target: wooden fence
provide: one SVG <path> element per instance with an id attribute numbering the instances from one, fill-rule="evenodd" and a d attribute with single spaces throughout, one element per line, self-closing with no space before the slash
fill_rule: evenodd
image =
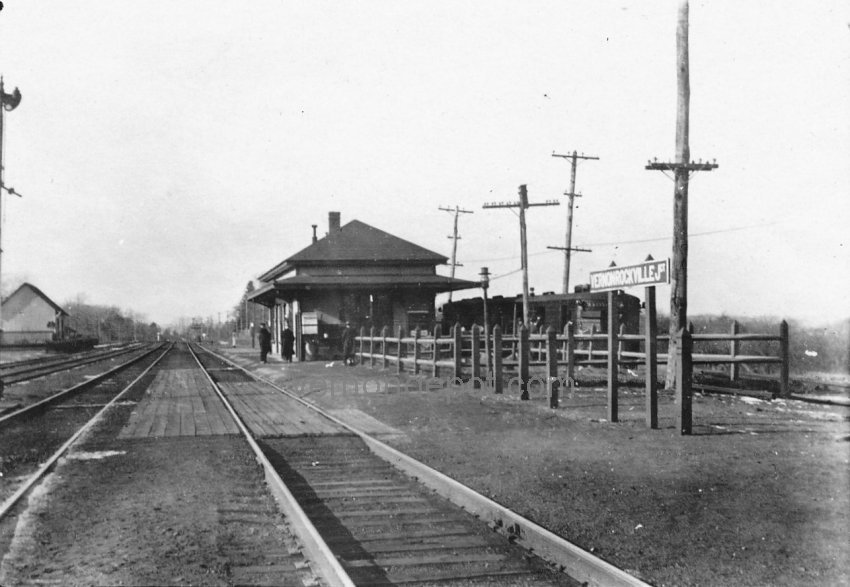
<path id="1" fill-rule="evenodd" d="M 386 369 L 395 368 L 396 373 L 426 374 L 472 382 L 474 387 L 488 386 L 496 393 L 503 393 L 505 381 L 518 383 L 521 400 L 529 398 L 529 384 L 536 380 L 545 385 L 550 407 L 556 408 L 559 403 L 560 387 L 573 384 L 575 368 L 582 365 L 606 367 L 608 382 L 608 421 L 618 422 L 618 373 L 621 365 L 645 365 L 647 426 L 657 428 L 657 364 L 667 362 L 668 355 L 657 351 L 659 341 L 670 341 L 667 335 L 654 336 L 654 328 L 646 334 L 602 333 L 575 333 L 569 323 L 562 334 L 550 329 L 544 334 L 532 334 L 523 326 L 517 335 L 503 336 L 499 327 L 494 327 L 492 333 L 485 333 L 476 325 L 466 334 L 457 324 L 448 336 L 442 336 L 438 328 L 433 335 L 422 335 L 417 331 L 405 338 L 400 327 L 393 338 L 386 327 L 378 333 L 373 327 L 368 334 L 362 327 L 358 338 L 360 364 Z M 737 366 L 741 364 L 778 364 L 780 396 L 789 396 L 788 350 L 789 344 L 788 324 L 784 320 L 780 325 L 778 335 L 739 333 L 734 322 L 730 334 L 694 334 L 683 330 L 678 336 L 687 339 L 683 376 L 676 379 L 690 381 L 692 364 L 729 364 L 731 381 L 738 378 Z M 745 341 L 779 342 L 779 354 L 775 356 L 739 354 L 739 344 Z M 692 353 L 692 345 L 708 342 L 725 341 L 729 343 L 729 354 Z M 644 351 L 626 350 L 626 346 L 639 347 L 642 343 Z M 532 367 L 539 373 L 542 366 L 544 375 L 531 376 Z M 558 376 L 563 369 L 565 376 Z"/>

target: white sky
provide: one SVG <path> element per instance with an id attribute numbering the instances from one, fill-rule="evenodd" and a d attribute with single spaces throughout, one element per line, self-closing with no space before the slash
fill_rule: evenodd
<path id="1" fill-rule="evenodd" d="M 129 308 L 165 325 L 181 316 L 226 317 L 249 280 L 310 243 L 312 223 L 324 234 L 329 210 L 341 211 L 343 223 L 355 218 L 448 256 L 452 218 L 437 207 L 459 205 L 476 213 L 461 216 L 458 277 L 473 279 L 484 265 L 497 277 L 520 268 L 517 218 L 509 210 L 482 210 L 485 202 L 516 199 L 518 184 L 526 183 L 532 203 L 557 198 L 569 187 L 569 162 L 549 155 L 576 150 L 602 158 L 579 164 L 573 245 L 594 249 L 574 256 L 571 283 L 587 282 L 589 271 L 671 255 L 673 183 L 662 174 L 643 169 L 648 158 L 674 158 L 676 1 L 428 2 L 211 1 L 7 0 L 0 16 L 0 69 L 9 91 L 18 86 L 24 97 L 18 109 L 6 115 L 5 180 L 25 197 L 3 196 L 3 282 L 31 281 L 60 304 L 83 292 L 89 301 Z M 850 254 L 848 248 L 850 165 L 850 3 L 835 1 L 692 1 L 690 7 L 691 151 L 694 159 L 717 159 L 719 170 L 698 174 L 690 186 L 689 312 L 780 316 L 822 323 L 850 317 Z M 561 291 L 563 255 L 546 246 L 563 246 L 567 206 L 529 209 L 530 282 L 537 292 Z M 515 273 L 492 281 L 491 295 L 516 295 L 522 278 Z M 669 288 L 659 288 L 659 309 L 667 311 Z"/>

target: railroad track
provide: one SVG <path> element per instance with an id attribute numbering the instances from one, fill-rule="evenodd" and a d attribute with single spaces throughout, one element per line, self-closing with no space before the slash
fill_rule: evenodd
<path id="1" fill-rule="evenodd" d="M 120 400 L 168 351 L 154 357 L 155 352 L 162 349 L 160 345 L 83 383 L 59 392 L 41 401 L 15 411 L 0 418 L 0 476 L 5 479 L 19 479 L 19 483 L 4 484 L 0 493 L 0 520 L 7 516 L 24 495 L 48 473 L 81 435 L 91 428 L 107 409 Z"/>
<path id="2" fill-rule="evenodd" d="M 42 377 L 55 373 L 76 368 L 93 363 L 119 357 L 139 349 L 141 345 L 132 345 L 127 347 L 76 354 L 71 356 L 55 357 L 44 357 L 0 364 L 0 380 L 5 386 Z"/>
<path id="3" fill-rule="evenodd" d="M 329 549 L 333 560 L 341 566 L 330 581 L 361 585 L 436 584 L 481 585 L 645 585 L 640 580 L 541 528 L 534 523 L 356 429 L 205 348 L 195 357 L 234 415 L 250 416 L 246 397 L 265 402 L 270 391 L 286 397 L 293 409 L 311 410 L 293 419 L 324 433 L 283 435 L 270 430 L 257 434 L 240 418 L 240 427 L 256 447 L 258 459 L 271 469 L 266 473 L 297 506 L 324 553 Z"/>
<path id="4" fill-rule="evenodd" d="M 169 353 L 169 349 L 75 393 L 0 422 L 0 468 L 22 480 L 12 496 L 7 485 L 0 492 L 0 520 L 18 509 L 16 504 L 100 418 L 109 420 L 106 412 L 126 396 L 134 401 L 133 416 L 120 427 L 125 449 L 138 445 L 152 451 L 158 444 L 125 444 L 137 436 L 182 436 L 187 417 L 218 418 L 221 432 L 206 430 L 206 438 L 222 446 L 237 428 L 251 447 L 286 520 L 287 533 L 296 541 L 273 568 L 274 584 L 302 584 L 305 566 L 291 566 L 292 557 L 309 565 L 310 577 L 328 585 L 450 584 L 455 585 L 644 585 L 639 580 L 539 528 L 532 523 L 354 429 L 208 352 L 194 358 L 221 399 L 220 405 L 186 367 L 186 352 L 175 355 L 180 371 L 151 370 Z M 263 487 L 255 481 L 216 506 L 222 524 L 256 524 L 274 532 L 274 523 L 258 506 Z M 292 414 L 293 433 L 251 432 L 257 422 L 243 416 L 274 407 L 262 403 L 276 397 L 279 408 Z M 233 547 L 231 579 L 242 584 L 268 584 L 270 569 L 246 561 L 257 553 Z M 52 455 L 45 461 L 25 450 L 31 445 Z M 53 428 L 61 429 L 42 445 L 38 439 Z M 189 436 L 202 434 L 197 422 L 189 425 Z M 114 443 L 104 436 L 96 445 L 106 449 Z M 147 412 L 136 401 L 143 397 L 153 411 Z M 146 420 L 149 412 L 164 421 L 159 424 Z M 189 392 L 194 389 L 199 403 L 193 405 Z M 147 390 L 152 381 L 160 381 L 154 392 Z M 195 381 L 189 388 L 173 384 Z M 222 404 L 233 419 L 229 424 Z M 171 481 L 163 480 L 167 492 Z"/>

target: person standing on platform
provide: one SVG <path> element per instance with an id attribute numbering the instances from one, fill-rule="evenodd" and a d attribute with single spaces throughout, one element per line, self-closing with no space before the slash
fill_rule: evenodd
<path id="1" fill-rule="evenodd" d="M 355 337 L 356 335 L 354 330 L 351 326 L 350 322 L 346 322 L 342 335 L 342 347 L 343 361 L 345 365 L 354 365 L 354 349 Z"/>
<path id="2" fill-rule="evenodd" d="M 287 323 L 281 333 L 282 349 L 282 355 L 288 362 L 292 362 L 292 357 L 294 353 L 294 334 Z"/>
<path id="3" fill-rule="evenodd" d="M 260 359 L 262 363 L 267 363 L 267 357 L 271 350 L 271 333 L 267 328 L 265 323 L 262 323 L 259 332 Z"/>

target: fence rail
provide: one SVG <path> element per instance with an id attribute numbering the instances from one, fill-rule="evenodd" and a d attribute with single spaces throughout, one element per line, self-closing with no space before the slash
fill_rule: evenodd
<path id="1" fill-rule="evenodd" d="M 657 364 L 668 362 L 668 353 L 657 353 L 657 342 L 671 339 L 666 334 L 661 336 L 626 334 L 613 328 L 607 333 L 574 333 L 570 323 L 561 335 L 550 329 L 544 334 L 532 334 L 523 326 L 517 335 L 503 336 L 498 325 L 491 332 L 483 332 L 477 324 L 466 334 L 457 323 L 448 336 L 442 336 L 438 328 L 433 335 L 422 335 L 416 330 L 412 336 L 404 336 L 401 327 L 393 338 L 385 327 L 378 335 L 373 327 L 367 335 L 362 327 L 358 338 L 360 363 L 389 369 L 394 365 L 397 373 L 429 373 L 435 377 L 448 374 L 453 378 L 470 379 L 475 387 L 490 386 L 495 393 L 502 393 L 505 378 L 516 373 L 522 399 L 528 399 L 531 367 L 544 367 L 546 375 L 537 379 L 545 383 L 550 406 L 558 407 L 559 387 L 573 384 L 575 368 L 579 366 L 605 366 L 608 373 L 608 420 L 617 421 L 617 395 L 619 366 L 645 364 L 647 374 L 657 374 Z M 779 365 L 779 396 L 790 396 L 789 375 L 789 337 L 787 321 L 780 324 L 778 335 L 746 333 L 739 333 L 737 323 L 733 321 L 730 334 L 693 334 L 683 330 L 678 336 L 687 343 L 677 345 L 680 354 L 684 345 L 687 349 L 684 361 L 677 360 L 678 365 L 686 364 L 684 374 L 690 382 L 693 364 L 728 364 L 730 381 L 738 380 L 737 366 L 741 364 Z M 655 376 L 647 376 L 646 380 L 647 394 L 647 422 L 650 427 L 657 427 L 657 396 Z M 777 355 L 741 354 L 739 344 L 746 341 L 775 342 L 780 346 Z M 729 354 L 692 352 L 693 345 L 710 342 L 729 342 Z M 636 343 L 644 345 L 644 351 L 624 350 L 624 343 Z M 559 372 L 564 369 L 567 377 L 559 377 Z"/>

